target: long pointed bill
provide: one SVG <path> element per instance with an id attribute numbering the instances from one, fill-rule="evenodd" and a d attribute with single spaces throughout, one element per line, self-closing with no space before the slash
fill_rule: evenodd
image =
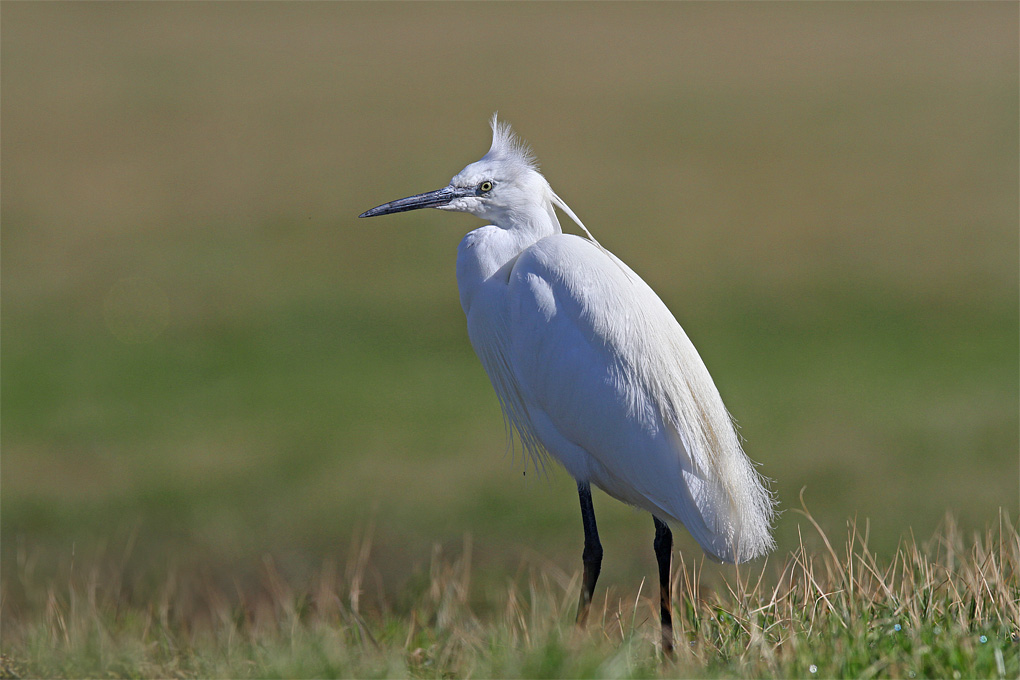
<path id="1" fill-rule="evenodd" d="M 437 208 L 447 205 L 455 199 L 474 194 L 473 190 L 459 187 L 448 186 L 443 188 L 409 197 L 395 200 L 381 205 L 362 213 L 359 217 L 364 218 L 426 208 Z"/>

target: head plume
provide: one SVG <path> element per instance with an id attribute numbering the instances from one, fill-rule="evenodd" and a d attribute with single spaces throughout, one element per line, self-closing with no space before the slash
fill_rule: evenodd
<path id="1" fill-rule="evenodd" d="M 511 163 L 523 169 L 538 171 L 537 159 L 529 146 L 514 133 L 509 124 L 498 120 L 498 113 L 494 113 L 490 122 L 493 134 L 492 144 L 483 159 L 498 160 Z"/>
<path id="2" fill-rule="evenodd" d="M 515 134 L 509 124 L 498 120 L 498 113 L 494 113 L 490 122 L 493 134 L 493 139 L 489 150 L 481 160 L 498 160 L 520 171 L 528 170 L 539 173 L 537 160 L 530 147 Z M 553 204 L 565 212 L 599 248 L 608 253 L 594 237 L 571 209 L 559 196 L 552 192 L 551 196 Z"/>

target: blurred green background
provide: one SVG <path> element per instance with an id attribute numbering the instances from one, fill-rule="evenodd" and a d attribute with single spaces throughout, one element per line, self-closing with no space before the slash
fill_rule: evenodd
<path id="1" fill-rule="evenodd" d="M 516 4 L 2 3 L 2 571 L 8 602 L 26 562 L 38 569 L 92 554 L 127 553 L 132 568 L 157 574 L 167 563 L 199 565 L 211 574 L 253 571 L 265 553 L 297 575 L 347 555 L 352 536 L 374 527 L 374 565 L 381 590 L 393 590 L 429 560 L 433 543 L 456 545 L 470 533 L 477 566 L 500 574 L 531 558 L 579 569 L 582 534 L 573 483 L 559 467 L 539 476 L 506 452 L 497 400 L 468 342 L 454 279 L 455 246 L 477 219 L 429 211 L 359 222 L 357 214 L 384 201 L 441 186 L 489 147 L 488 117 L 496 110 L 533 146 L 552 185 L 602 241 L 656 288 L 695 342 L 785 508 L 797 507 L 800 490 L 823 526 L 839 534 L 848 518 L 868 519 L 873 547 L 890 549 L 909 529 L 922 539 L 952 510 L 965 526 L 980 527 L 1018 504 L 1018 5 L 1014 3 Z M 595 497 L 609 585 L 653 572 L 651 519 L 599 494 Z M 781 551 L 795 546 L 802 517 L 787 511 L 776 528 Z M 677 540 L 685 555 L 701 555 L 686 533 Z"/>

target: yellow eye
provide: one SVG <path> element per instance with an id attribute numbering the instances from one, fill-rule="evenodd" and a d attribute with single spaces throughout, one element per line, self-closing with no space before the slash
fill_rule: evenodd
<path id="1" fill-rule="evenodd" d="M 491 191 L 493 187 L 493 183 L 490 181 L 483 181 L 479 186 L 479 190 L 484 193 Z"/>

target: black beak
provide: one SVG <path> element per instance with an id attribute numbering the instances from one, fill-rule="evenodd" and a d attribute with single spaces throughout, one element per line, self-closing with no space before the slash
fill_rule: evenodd
<path id="1" fill-rule="evenodd" d="M 451 185 L 440 189 L 388 202 L 371 209 L 358 216 L 362 218 L 389 214 L 425 208 L 436 208 L 447 205 L 455 199 L 474 194 L 472 189 L 455 187 Z"/>

